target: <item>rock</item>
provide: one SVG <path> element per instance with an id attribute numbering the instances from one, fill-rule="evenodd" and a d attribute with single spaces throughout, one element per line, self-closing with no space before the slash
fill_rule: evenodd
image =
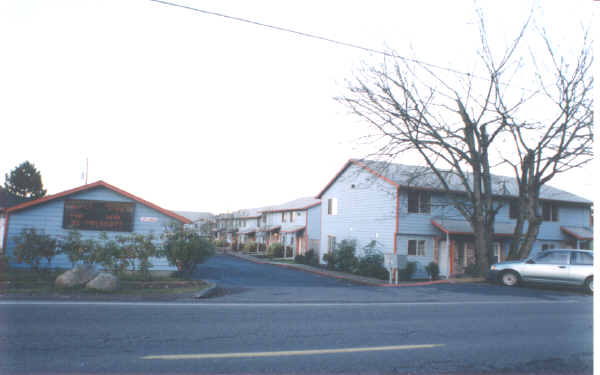
<path id="1" fill-rule="evenodd" d="M 57 277 L 55 284 L 57 287 L 66 288 L 71 288 L 76 286 L 80 286 L 84 285 L 98 275 L 99 271 L 92 265 L 88 264 L 80 264 L 69 270 Z"/>
<path id="2" fill-rule="evenodd" d="M 93 279 L 86 284 L 86 289 L 91 289 L 103 291 L 113 291 L 119 289 L 119 279 L 115 276 L 109 273 L 105 272 L 101 272 Z"/>

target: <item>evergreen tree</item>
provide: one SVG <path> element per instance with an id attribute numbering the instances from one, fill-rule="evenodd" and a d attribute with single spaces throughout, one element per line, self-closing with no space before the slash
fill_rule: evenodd
<path id="1" fill-rule="evenodd" d="M 5 179 L 4 188 L 9 192 L 22 199 L 35 199 L 43 197 L 46 194 L 47 190 L 43 189 L 43 185 L 40 172 L 36 169 L 34 165 L 28 161 L 25 161 L 9 173 L 11 174 L 5 174 Z"/>

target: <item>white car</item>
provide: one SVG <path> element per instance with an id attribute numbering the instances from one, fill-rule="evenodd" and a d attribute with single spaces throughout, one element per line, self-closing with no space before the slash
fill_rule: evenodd
<path id="1" fill-rule="evenodd" d="M 515 286 L 522 282 L 529 282 L 583 286 L 588 293 L 593 293 L 593 251 L 576 249 L 553 249 L 540 252 L 533 256 L 523 260 L 502 262 L 494 264 L 490 267 L 490 272 L 487 278 L 494 281 L 498 281 L 507 286 Z"/>

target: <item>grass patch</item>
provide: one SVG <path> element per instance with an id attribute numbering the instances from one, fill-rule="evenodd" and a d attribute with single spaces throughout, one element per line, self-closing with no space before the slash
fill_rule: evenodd
<path id="1" fill-rule="evenodd" d="M 134 296 L 173 295 L 197 292 L 209 286 L 202 280 L 185 280 L 172 276 L 164 276 L 152 275 L 149 280 L 139 273 L 133 272 L 119 276 L 120 282 L 120 289 L 112 292 L 105 292 L 87 289 L 83 287 L 67 288 L 55 288 L 55 279 L 66 270 L 43 270 L 39 273 L 26 269 L 7 268 L 0 271 L 0 294 L 22 294 L 36 296 L 50 296 L 57 295 L 61 296 L 94 295 Z"/>

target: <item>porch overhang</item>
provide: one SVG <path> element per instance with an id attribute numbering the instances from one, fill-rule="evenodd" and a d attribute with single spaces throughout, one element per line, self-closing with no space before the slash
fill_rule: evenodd
<path id="1" fill-rule="evenodd" d="M 281 230 L 282 233 L 295 233 L 304 230 L 306 226 L 304 225 L 297 225 L 293 226 L 287 227 Z"/>
<path id="2" fill-rule="evenodd" d="M 259 229 L 258 228 L 258 232 L 271 232 L 279 230 L 282 227 L 278 226 L 267 226 L 267 227 Z"/>
<path id="3" fill-rule="evenodd" d="M 571 236 L 577 240 L 584 241 L 589 240 L 593 240 L 593 232 L 591 228 L 587 227 L 565 226 L 560 226 L 561 231 L 570 236 Z"/>
<path id="4" fill-rule="evenodd" d="M 444 233 L 450 235 L 460 235 L 473 236 L 474 234 L 473 230 L 469 222 L 465 220 L 455 219 L 447 219 L 433 218 L 430 223 Z M 503 222 L 496 222 L 494 225 L 494 235 L 497 237 L 509 237 L 513 235 L 515 226 L 513 223 Z"/>

